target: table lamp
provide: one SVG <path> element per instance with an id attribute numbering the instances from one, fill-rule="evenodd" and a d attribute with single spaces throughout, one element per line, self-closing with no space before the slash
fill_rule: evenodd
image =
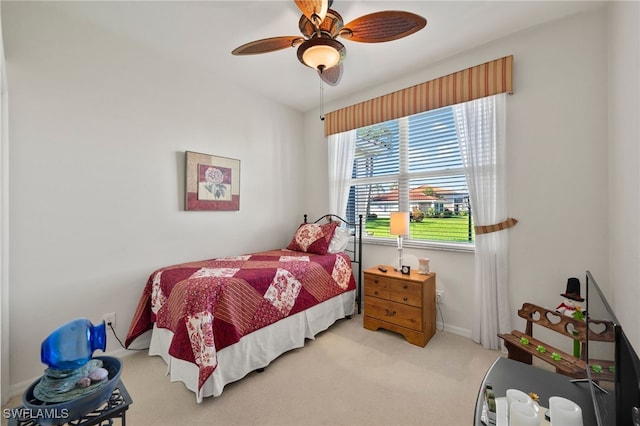
<path id="1" fill-rule="evenodd" d="M 397 271 L 401 271 L 402 267 L 402 241 L 403 235 L 409 235 L 409 212 L 392 212 L 390 218 L 390 234 L 397 235 L 398 239 L 398 263 L 397 268 L 394 269 Z"/>

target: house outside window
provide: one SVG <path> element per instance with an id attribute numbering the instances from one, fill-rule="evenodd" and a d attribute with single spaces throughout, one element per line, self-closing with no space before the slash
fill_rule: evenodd
<path id="1" fill-rule="evenodd" d="M 392 239 L 396 237 L 389 234 L 389 220 L 391 211 L 410 211 L 410 234 L 406 242 L 427 244 L 431 243 L 472 247 L 474 242 L 473 220 L 469 203 L 469 194 L 459 149 L 452 106 L 430 111 L 357 129 L 351 186 L 347 206 L 347 219 L 355 223 L 358 215 L 362 214 L 365 219 L 365 235 L 375 238 Z"/>

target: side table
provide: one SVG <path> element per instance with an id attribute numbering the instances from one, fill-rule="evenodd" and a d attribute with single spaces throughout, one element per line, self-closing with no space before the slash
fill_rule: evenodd
<path id="1" fill-rule="evenodd" d="M 495 394 L 496 398 L 506 396 L 506 390 L 512 388 L 520 390 L 526 393 L 535 392 L 539 397 L 539 404 L 543 407 L 549 407 L 549 398 L 553 396 L 560 396 L 571 400 L 581 406 L 584 426 L 597 426 L 594 408 L 591 396 L 590 384 L 586 382 L 573 382 L 570 377 L 517 361 L 502 357 L 498 357 L 494 364 L 489 368 L 480 386 L 477 397 L 473 425 L 478 426 L 487 426 L 482 420 L 482 414 L 484 402 L 484 392 L 487 384 L 491 385 Z"/>
<path id="2" fill-rule="evenodd" d="M 60 425 L 79 426 L 87 426 L 96 425 L 100 426 L 113 425 L 113 419 L 120 418 L 122 426 L 126 426 L 126 412 L 133 401 L 121 380 L 116 386 L 110 397 L 102 405 L 91 412 L 86 414 L 82 417 L 65 423 L 56 423 Z M 14 408 L 8 409 L 10 416 L 8 422 L 8 426 L 37 426 L 41 424 L 34 411 L 22 406 Z M 47 419 L 47 425 L 56 424 L 52 419 Z M 42 409 L 46 409 L 45 405 Z"/>
<path id="3" fill-rule="evenodd" d="M 380 327 L 403 335 L 409 343 L 419 346 L 424 347 L 435 333 L 436 309 L 435 297 L 436 273 L 431 273 L 422 275 L 412 270 L 408 275 L 393 270 L 392 266 L 383 267 L 388 271 L 383 273 L 377 266 L 364 270 L 364 313 L 363 324 L 364 328 L 375 331 Z"/>

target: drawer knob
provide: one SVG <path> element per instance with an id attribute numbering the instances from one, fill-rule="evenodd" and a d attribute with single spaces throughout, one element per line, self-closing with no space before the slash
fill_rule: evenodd
<path id="1" fill-rule="evenodd" d="M 385 312 L 387 316 L 395 316 L 396 312 L 397 311 L 392 311 L 386 308 L 385 307 Z"/>
<path id="2" fill-rule="evenodd" d="M 406 284 L 404 284 L 403 287 L 403 289 L 408 289 L 408 285 Z"/>
<path id="3" fill-rule="evenodd" d="M 403 301 L 405 301 L 405 302 L 409 299 L 406 297 L 407 296 L 403 297 Z"/>
<path id="4" fill-rule="evenodd" d="M 378 295 L 378 291 L 374 291 L 374 294 L 377 295 Z"/>
<path id="5" fill-rule="evenodd" d="M 374 283 L 378 283 L 379 282 L 378 279 L 374 279 Z"/>

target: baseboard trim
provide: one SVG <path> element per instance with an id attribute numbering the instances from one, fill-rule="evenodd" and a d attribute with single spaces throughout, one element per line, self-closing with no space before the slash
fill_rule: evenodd
<path id="1" fill-rule="evenodd" d="M 436 329 L 439 331 L 443 331 L 462 336 L 463 337 L 471 339 L 471 330 L 455 326 L 448 325 L 444 324 L 444 330 L 443 327 L 443 323 L 438 321 L 436 323 Z"/>

